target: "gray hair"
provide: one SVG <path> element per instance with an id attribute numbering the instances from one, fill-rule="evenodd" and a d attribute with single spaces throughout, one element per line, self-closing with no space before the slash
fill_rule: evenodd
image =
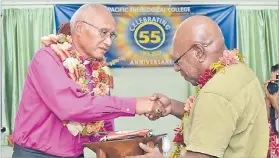
<path id="1" fill-rule="evenodd" d="M 83 20 L 87 21 L 88 15 L 89 13 L 87 12 L 94 10 L 95 10 L 95 9 L 97 5 L 95 4 L 87 4 L 83 5 L 75 12 L 71 18 L 70 23 L 71 32 L 72 34 L 75 30 L 76 25 L 77 21 Z"/>

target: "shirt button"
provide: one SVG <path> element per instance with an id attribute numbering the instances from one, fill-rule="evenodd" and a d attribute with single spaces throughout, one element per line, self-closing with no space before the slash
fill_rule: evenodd
<path id="1" fill-rule="evenodd" d="M 125 110 L 128 112 L 131 110 L 128 108 Z"/>

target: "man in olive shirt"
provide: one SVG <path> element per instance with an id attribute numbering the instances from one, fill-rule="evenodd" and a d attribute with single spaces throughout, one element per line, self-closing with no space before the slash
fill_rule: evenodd
<path id="1" fill-rule="evenodd" d="M 200 91 L 193 105 L 189 118 L 184 120 L 184 141 L 186 145 L 185 149 L 180 154 L 182 158 L 209 158 L 213 157 L 236 158 L 256 158 L 254 157 L 262 158 L 266 157 L 268 148 L 268 122 L 267 118 L 263 92 L 257 76 L 252 70 L 242 63 L 238 63 L 226 67 L 224 73 L 218 73 L 210 79 Z M 224 45 L 224 39 L 221 31 L 216 23 L 212 20 L 204 16 L 192 16 L 184 21 L 178 28 L 174 38 L 173 57 L 175 61 L 174 69 L 182 75 L 184 79 L 190 82 L 195 86 L 199 84 L 199 78 L 211 64 L 217 62 L 225 50 Z M 183 120 L 184 108 L 184 103 L 168 98 L 161 94 L 155 94 L 152 100 L 158 100 L 166 107 L 166 111 L 165 115 L 171 114 Z M 139 144 L 148 154 L 139 157 L 163 157 L 161 153 L 157 150 L 152 149 L 143 144 Z M 154 119 L 151 115 L 147 117 Z"/>
<path id="2" fill-rule="evenodd" d="M 268 128 L 265 104 L 261 87 L 257 77 L 246 65 L 238 64 L 229 66 L 224 73 L 217 73 L 201 90 L 196 100 L 193 111 L 189 118 L 189 125 L 185 125 L 184 136 L 185 144 L 187 145 L 186 150 L 188 151 L 201 153 L 217 157 L 233 158 L 240 157 L 245 157 L 249 158 L 256 157 L 265 157 L 268 149 Z"/>

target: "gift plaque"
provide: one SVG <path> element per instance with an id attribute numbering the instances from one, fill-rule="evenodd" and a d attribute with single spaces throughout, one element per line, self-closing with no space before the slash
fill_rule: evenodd
<path id="1" fill-rule="evenodd" d="M 156 135 L 152 135 L 149 130 L 138 130 L 140 131 L 126 132 L 114 132 L 109 134 L 105 137 L 99 142 L 92 142 L 84 144 L 84 146 L 90 149 L 96 153 L 97 158 L 123 158 L 126 156 L 131 156 L 142 155 L 146 153 L 139 147 L 139 143 L 141 142 L 148 145 L 153 148 L 157 146 L 162 153 L 162 140 L 167 134 Z"/>

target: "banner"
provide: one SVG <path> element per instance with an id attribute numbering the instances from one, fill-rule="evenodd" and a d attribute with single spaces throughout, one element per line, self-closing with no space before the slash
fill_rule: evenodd
<path id="1" fill-rule="evenodd" d="M 204 15 L 209 17 L 218 23 L 224 35 L 226 45 L 228 49 L 236 48 L 236 9 L 234 5 L 105 5 L 112 13 L 116 20 L 117 25 L 116 28 L 118 36 L 111 48 L 105 55 L 107 57 L 107 61 L 111 61 L 120 57 L 125 57 L 125 61 L 118 62 L 112 67 L 139 67 L 170 66 L 174 65 L 170 55 L 172 50 L 172 40 L 177 27 L 182 21 L 191 16 L 196 15 Z M 81 4 L 74 5 L 60 4 L 55 6 L 56 31 L 58 31 L 60 24 L 62 24 L 70 21 L 71 17 L 74 13 L 81 5 Z"/>

